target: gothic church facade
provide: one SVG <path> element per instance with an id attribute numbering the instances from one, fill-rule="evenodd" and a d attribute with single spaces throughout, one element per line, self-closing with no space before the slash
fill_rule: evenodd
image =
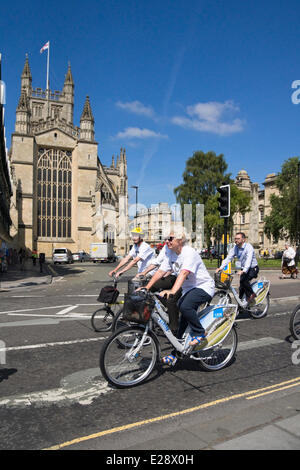
<path id="1" fill-rule="evenodd" d="M 16 113 L 15 131 L 12 135 L 11 148 L 9 153 L 15 189 L 14 199 L 11 206 L 12 234 L 16 246 L 36 249 L 50 257 L 54 248 L 65 247 L 74 252 L 81 250 L 89 252 L 91 243 L 96 242 L 113 241 L 117 254 L 123 255 L 127 250 L 128 202 L 127 162 L 125 149 L 121 148 L 120 154 L 115 163 L 114 156 L 110 167 L 102 165 L 98 157 L 98 144 L 95 140 L 94 131 L 94 119 L 88 95 L 84 104 L 79 127 L 73 124 L 74 102 L 74 82 L 69 64 L 62 91 L 54 91 L 32 88 L 32 76 L 27 56 L 21 78 L 21 91 Z"/>

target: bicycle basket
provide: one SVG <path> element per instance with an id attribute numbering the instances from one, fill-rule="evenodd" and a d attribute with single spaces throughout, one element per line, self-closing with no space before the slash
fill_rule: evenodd
<path id="1" fill-rule="evenodd" d="M 115 303 L 118 297 L 119 293 L 119 291 L 115 288 L 111 286 L 106 286 L 102 288 L 97 299 L 97 301 L 110 304 Z"/>
<path id="2" fill-rule="evenodd" d="M 222 271 L 219 272 L 214 274 L 214 279 L 216 288 L 223 289 L 227 289 L 230 287 L 232 280 L 233 276 Z"/>
<path id="3" fill-rule="evenodd" d="M 155 303 L 149 294 L 142 292 L 138 292 L 133 294 L 125 294 L 124 299 L 123 320 L 143 324 L 147 323 L 151 316 Z"/>

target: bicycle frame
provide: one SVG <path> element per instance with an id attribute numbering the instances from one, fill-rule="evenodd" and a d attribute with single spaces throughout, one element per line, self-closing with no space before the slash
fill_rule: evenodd
<path id="1" fill-rule="evenodd" d="M 261 282 L 265 283 L 269 283 L 266 289 L 263 293 L 259 294 L 255 300 L 255 305 L 260 305 L 258 304 L 262 303 L 265 298 L 269 293 L 270 285 L 270 281 L 269 281 L 265 279 L 259 281 L 255 281 L 252 285 L 252 286 Z M 243 299 L 240 299 L 237 291 L 231 284 L 230 287 L 224 290 L 229 293 L 230 292 L 232 293 L 235 300 L 239 306 L 243 309 L 247 308 L 246 307 L 243 302 L 244 302 L 245 298 L 245 294 L 244 293 Z M 251 305 L 250 308 L 251 310 Z"/>
<path id="2" fill-rule="evenodd" d="M 216 315 L 215 328 L 208 327 L 207 332 L 206 330 L 207 335 L 202 345 L 196 348 L 187 346 L 190 340 L 191 327 L 188 324 L 182 339 L 176 338 L 163 318 L 162 318 L 165 314 L 158 299 L 154 297 L 155 301 L 155 306 L 150 318 L 159 326 L 165 336 L 178 352 L 188 355 L 192 352 L 197 352 L 200 350 L 206 350 L 219 345 L 229 333 L 234 324 L 235 319 L 237 315 L 237 305 L 228 304 L 222 308 L 231 308 L 234 312 L 227 316 L 223 311 L 221 306 L 211 306 L 208 313 L 214 312 L 218 309 L 220 314 L 219 319 Z M 144 343 L 144 341 L 151 326 L 150 320 L 146 326 L 146 329 L 141 342 L 141 347 Z"/>

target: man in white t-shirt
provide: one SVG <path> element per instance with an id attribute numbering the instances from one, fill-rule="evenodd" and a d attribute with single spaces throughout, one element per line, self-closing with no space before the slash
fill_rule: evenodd
<path id="1" fill-rule="evenodd" d="M 182 289 L 182 295 L 178 302 L 178 306 L 181 313 L 180 323 L 177 335 L 180 339 L 186 328 L 187 324 L 191 325 L 192 330 L 191 334 L 192 338 L 190 344 L 192 347 L 198 344 L 204 339 L 204 330 L 199 321 L 197 313 L 198 307 L 202 304 L 210 301 L 214 294 L 214 281 L 209 274 L 198 252 L 191 247 L 186 245 L 186 239 L 184 235 L 176 236 L 172 233 L 169 239 L 169 243 L 170 253 L 166 255 L 163 262 L 160 267 L 146 287 L 147 289 L 169 270 L 172 269 L 177 273 L 177 278 L 172 288 L 161 292 L 160 295 L 165 296 L 175 295 L 179 289 Z M 167 364 L 174 364 L 176 360 L 175 356 L 172 354 L 163 358 L 163 362 Z"/>
<path id="2" fill-rule="evenodd" d="M 131 231 L 132 241 L 133 239 L 133 245 L 127 256 L 122 259 L 116 268 L 109 272 L 110 277 L 114 274 L 118 277 L 119 276 L 130 269 L 134 266 L 137 265 L 139 273 L 145 270 L 149 264 L 151 264 L 154 257 L 154 252 L 150 245 L 143 241 L 144 233 L 140 227 L 137 227 Z"/>

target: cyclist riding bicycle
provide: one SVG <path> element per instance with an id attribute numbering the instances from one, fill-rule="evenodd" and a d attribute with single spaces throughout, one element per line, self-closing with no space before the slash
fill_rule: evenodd
<path id="1" fill-rule="evenodd" d="M 256 259 L 254 250 L 251 244 L 245 241 L 246 237 L 243 232 L 237 232 L 235 238 L 235 246 L 230 250 L 228 255 L 223 261 L 220 267 L 216 269 L 216 273 L 220 271 L 232 261 L 235 257 L 239 259 L 236 262 L 236 267 L 238 270 L 237 274 L 240 276 L 239 298 L 242 299 L 244 294 L 246 294 L 246 302 L 245 307 L 251 304 L 251 303 L 257 295 L 253 291 L 250 282 L 251 280 L 257 277 L 259 270 L 258 264 Z"/>
<path id="2" fill-rule="evenodd" d="M 152 264 L 149 265 L 144 272 L 137 274 L 137 278 L 142 275 L 146 275 L 150 271 L 155 269 L 155 272 L 153 276 L 150 280 L 147 285 L 147 289 L 153 292 L 157 292 L 163 290 L 168 290 L 172 288 L 177 278 L 177 274 L 173 268 L 166 272 L 161 276 L 156 276 L 156 274 L 163 262 L 166 256 L 171 253 L 169 246 L 171 240 L 167 237 L 166 243 L 156 258 L 152 260 Z M 170 329 L 174 332 L 177 330 L 178 326 L 179 311 L 177 303 L 181 295 L 181 289 L 179 289 L 175 295 L 169 298 L 162 298 L 160 299 L 162 303 L 167 309 L 169 317 L 169 325 Z"/>
<path id="3" fill-rule="evenodd" d="M 187 240 L 184 234 L 177 236 L 171 232 L 168 245 L 170 252 L 166 254 L 165 258 L 160 267 L 151 280 L 146 286 L 147 289 L 156 281 L 172 268 L 177 272 L 177 279 L 171 289 L 160 292 L 160 295 L 169 298 L 182 289 L 182 294 L 178 302 L 178 306 L 181 313 L 179 328 L 176 337 L 181 338 L 188 324 L 192 327 L 190 346 L 195 346 L 201 342 L 204 338 L 205 332 L 199 321 L 197 311 L 199 306 L 204 303 L 210 302 L 214 294 L 214 282 L 207 270 L 198 252 L 186 244 Z M 177 361 L 174 353 L 163 358 L 163 363 L 172 365 Z"/>
<path id="4" fill-rule="evenodd" d="M 131 230 L 131 234 L 133 245 L 129 252 L 127 256 L 122 259 L 116 268 L 109 272 L 109 276 L 112 276 L 114 274 L 118 277 L 122 274 L 130 269 L 134 266 L 137 265 L 139 273 L 145 270 L 149 264 L 151 264 L 154 257 L 154 252 L 150 246 L 150 245 L 143 241 L 143 237 L 144 235 L 143 231 L 139 226 Z"/>

